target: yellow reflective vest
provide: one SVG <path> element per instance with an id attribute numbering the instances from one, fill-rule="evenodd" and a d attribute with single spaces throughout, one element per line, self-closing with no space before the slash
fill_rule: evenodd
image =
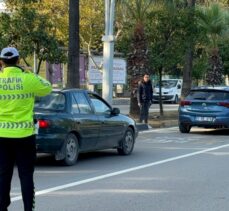
<path id="1" fill-rule="evenodd" d="M 44 96 L 50 93 L 52 89 L 51 84 L 46 80 L 41 77 L 30 72 L 23 72 L 20 68 L 16 67 L 5 67 L 0 73 L 0 137 L 13 138 L 21 138 L 30 136 L 34 134 L 35 130 L 33 119 L 33 114 L 34 102 L 35 96 Z"/>

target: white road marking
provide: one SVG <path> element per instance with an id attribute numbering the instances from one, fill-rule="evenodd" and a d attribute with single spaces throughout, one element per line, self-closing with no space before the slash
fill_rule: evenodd
<path id="1" fill-rule="evenodd" d="M 179 128 L 177 127 L 170 127 L 166 128 L 152 129 L 143 131 L 139 131 L 139 134 L 149 133 L 158 132 L 165 131 L 163 130 L 167 131 L 170 130 L 168 131 L 173 130 L 175 130 Z"/>
<path id="2" fill-rule="evenodd" d="M 56 191 L 73 187 L 88 183 L 93 182 L 104 179 L 127 173 L 143 169 L 158 165 L 181 159 L 185 158 L 190 157 L 208 152 L 224 148 L 229 147 L 229 144 L 225 144 L 227 145 L 216 146 L 218 147 L 209 148 L 191 153 L 186 154 L 179 156 L 174 157 L 159 161 L 150 163 L 147 164 L 134 167 L 119 171 L 91 178 L 75 182 L 70 183 L 63 185 L 58 186 L 51 188 L 46 189 L 39 191 L 37 191 L 35 195 L 37 196 L 46 194 L 52 192 Z M 17 201 L 22 199 L 21 195 L 16 197 L 12 197 L 11 200 L 13 202 Z"/>

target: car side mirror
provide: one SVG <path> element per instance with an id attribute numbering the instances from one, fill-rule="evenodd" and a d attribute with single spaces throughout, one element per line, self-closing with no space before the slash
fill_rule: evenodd
<path id="1" fill-rule="evenodd" d="M 111 112 L 112 115 L 116 115 L 120 114 L 120 109 L 118 108 L 113 108 Z"/>
<path id="2" fill-rule="evenodd" d="M 181 89 L 181 85 L 179 83 L 177 86 L 178 89 Z"/>

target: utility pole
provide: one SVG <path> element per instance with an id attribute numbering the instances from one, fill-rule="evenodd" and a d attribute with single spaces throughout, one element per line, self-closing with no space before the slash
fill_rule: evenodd
<path id="1" fill-rule="evenodd" d="M 35 49 L 34 50 L 34 64 L 33 71 L 36 75 L 37 71 L 37 57 Z"/>
<path id="2" fill-rule="evenodd" d="M 103 81 L 102 88 L 102 94 L 103 98 L 111 104 L 112 104 L 113 84 L 113 66 L 114 46 L 114 41 L 113 28 L 114 18 L 115 4 L 115 0 L 105 0 L 105 34 L 102 39 L 104 43 L 103 52 L 103 78 L 102 83 Z"/>

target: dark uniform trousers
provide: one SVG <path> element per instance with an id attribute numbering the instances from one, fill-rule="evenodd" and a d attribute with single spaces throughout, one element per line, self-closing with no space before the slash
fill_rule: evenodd
<path id="1" fill-rule="evenodd" d="M 35 135 L 24 138 L 0 138 L 0 211 L 7 211 L 7 209 L 10 204 L 10 195 L 11 183 L 13 172 L 14 166 L 16 163 L 17 167 L 21 185 L 21 189 L 24 206 L 24 211 L 30 211 L 34 210 L 35 203 L 34 184 L 33 179 L 35 159 L 36 159 L 36 154 Z"/>

